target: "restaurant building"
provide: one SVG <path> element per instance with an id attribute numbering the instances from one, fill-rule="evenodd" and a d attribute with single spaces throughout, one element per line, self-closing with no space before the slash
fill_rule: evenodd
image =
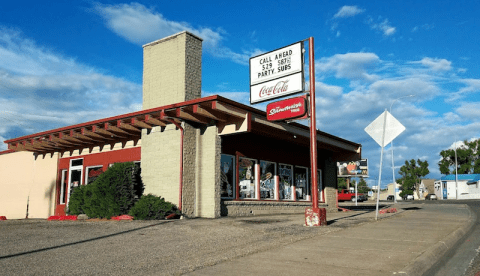
<path id="1" fill-rule="evenodd" d="M 242 216 L 285 213 L 303 213 L 311 203 L 309 128 L 301 124 L 267 121 L 265 112 L 217 95 L 201 97 L 201 71 L 202 39 L 188 32 L 182 32 L 144 45 L 143 94 L 143 110 L 83 123 L 7 140 L 8 150 L 0 153 L 0 214 L 12 219 L 19 218 L 45 218 L 51 215 L 63 215 L 73 188 L 79 185 L 87 185 L 114 163 L 131 161 L 139 164 L 146 194 L 156 194 L 177 205 L 186 217 L 216 218 L 222 216 Z M 319 206 L 336 212 L 337 160 L 359 160 L 361 156 L 361 145 L 317 130 L 319 181 Z"/>

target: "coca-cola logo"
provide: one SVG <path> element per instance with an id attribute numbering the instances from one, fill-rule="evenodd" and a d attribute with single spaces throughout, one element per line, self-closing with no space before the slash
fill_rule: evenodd
<path id="1" fill-rule="evenodd" d="M 276 83 L 275 85 L 271 86 L 264 86 L 260 89 L 259 96 L 260 98 L 269 96 L 285 92 L 288 90 L 288 84 L 289 80 L 287 79 L 288 80 L 283 80 Z"/>

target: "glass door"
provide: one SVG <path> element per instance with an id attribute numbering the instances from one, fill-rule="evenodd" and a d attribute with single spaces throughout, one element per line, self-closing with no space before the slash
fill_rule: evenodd
<path id="1" fill-rule="evenodd" d="M 69 199 L 74 189 L 79 186 L 82 185 L 83 163 L 83 159 L 74 159 L 70 161 L 69 186 L 67 200 L 66 204 L 68 205 Z"/>

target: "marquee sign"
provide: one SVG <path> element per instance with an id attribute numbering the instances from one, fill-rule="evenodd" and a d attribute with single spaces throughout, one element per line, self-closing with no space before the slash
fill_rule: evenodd
<path id="1" fill-rule="evenodd" d="M 286 96 L 304 91 L 303 70 L 303 61 L 302 42 L 300 42 L 254 57 L 250 58 L 250 103 L 252 104 Z"/>
<path id="2" fill-rule="evenodd" d="M 266 114 L 267 112 L 267 120 L 272 121 L 277 121 L 298 118 L 304 116 L 307 112 L 307 105 L 306 96 L 291 98 L 284 100 L 268 104 Z"/>

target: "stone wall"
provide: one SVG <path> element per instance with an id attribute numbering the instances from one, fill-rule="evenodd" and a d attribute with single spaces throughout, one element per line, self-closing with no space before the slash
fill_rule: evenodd
<path id="1" fill-rule="evenodd" d="M 221 147 L 221 139 L 217 134 L 217 126 L 210 126 L 197 129 L 197 140 L 196 147 L 197 151 L 196 166 L 196 195 L 195 199 L 196 203 L 196 216 L 212 218 L 220 217 L 220 169 Z"/>
<path id="2" fill-rule="evenodd" d="M 252 216 L 256 215 L 277 214 L 304 214 L 307 207 L 311 207 L 312 203 L 310 202 L 288 202 L 266 201 L 240 201 L 226 200 L 222 202 L 222 208 L 221 212 L 222 216 Z M 326 208 L 326 204 L 320 203 L 318 208 Z M 329 210 L 327 207 L 327 212 Z"/>

